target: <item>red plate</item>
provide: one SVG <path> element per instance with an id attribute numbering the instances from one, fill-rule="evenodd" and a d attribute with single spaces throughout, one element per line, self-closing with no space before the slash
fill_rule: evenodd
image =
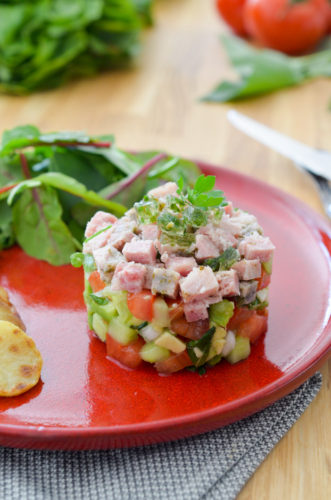
<path id="1" fill-rule="evenodd" d="M 12 299 L 26 323 L 28 332 L 36 341 L 44 360 L 41 382 L 30 392 L 12 399 L 0 398 L 0 444 L 7 446 L 56 449 L 85 449 L 133 446 L 181 438 L 217 428 L 260 410 L 291 391 L 311 375 L 331 354 L 330 287 L 330 228 L 324 220 L 295 199 L 265 184 L 234 172 L 201 164 L 206 173 L 217 174 L 218 185 L 235 204 L 256 214 L 265 231 L 277 246 L 271 287 L 269 331 L 253 348 L 250 358 L 232 367 L 226 362 L 208 371 L 204 376 L 186 372 L 166 377 L 159 375 L 149 366 L 135 371 L 126 370 L 106 359 L 105 346 L 88 332 L 82 294 L 83 280 L 82 271 L 67 266 L 56 268 L 26 256 L 18 247 L 2 252 L 0 259 L 0 283 L 9 290 Z"/>

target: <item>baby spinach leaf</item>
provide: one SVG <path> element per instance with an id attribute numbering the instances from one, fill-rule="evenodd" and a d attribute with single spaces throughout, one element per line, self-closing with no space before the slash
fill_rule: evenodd
<path id="1" fill-rule="evenodd" d="M 0 224 L 0 250 L 11 247 L 15 241 L 15 237 L 13 229 L 12 218 L 12 212 L 10 208 L 7 204 L 5 200 L 1 200 L 0 203 L 0 211 L 1 215 Z"/>
<path id="2" fill-rule="evenodd" d="M 292 57 L 270 49 L 257 49 L 237 37 L 223 36 L 222 42 L 230 61 L 240 77 L 237 81 L 223 81 L 215 87 L 212 91 L 202 98 L 202 100 L 212 102 L 221 102 L 232 101 L 256 96 L 299 84 L 310 78 L 321 76 L 331 76 L 331 49 L 323 50 L 308 56 Z"/>
<path id="3" fill-rule="evenodd" d="M 14 233 L 19 244 L 27 254 L 55 265 L 60 265 L 68 263 L 71 254 L 75 251 L 76 247 L 71 234 L 68 228 L 61 219 L 62 214 L 62 210 L 55 190 L 45 186 L 37 189 L 26 190 L 15 203 L 12 210 Z"/>

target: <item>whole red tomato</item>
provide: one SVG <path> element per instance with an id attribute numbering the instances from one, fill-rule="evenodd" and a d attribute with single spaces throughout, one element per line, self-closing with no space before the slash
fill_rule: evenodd
<path id="1" fill-rule="evenodd" d="M 216 0 L 216 5 L 219 12 L 222 18 L 232 27 L 233 31 L 239 35 L 243 35 L 243 36 L 247 34 L 245 27 L 244 18 L 244 6 L 247 0 Z"/>
<path id="2" fill-rule="evenodd" d="M 282 51 L 289 54 L 296 54 L 304 52 L 314 48 L 321 38 L 326 34 L 328 25 L 329 5 L 328 0 L 247 0 L 244 10 L 245 22 L 246 29 L 251 36 L 263 44 L 274 49 Z"/>

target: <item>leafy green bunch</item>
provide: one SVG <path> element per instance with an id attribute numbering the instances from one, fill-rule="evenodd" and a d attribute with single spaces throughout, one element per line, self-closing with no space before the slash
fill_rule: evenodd
<path id="1" fill-rule="evenodd" d="M 161 243 L 175 245 L 183 250 L 187 249 L 195 240 L 195 232 L 199 227 L 204 226 L 211 220 L 221 219 L 223 211 L 222 207 L 227 205 L 223 191 L 213 189 L 215 185 L 216 177 L 200 175 L 192 188 L 188 186 L 186 194 L 184 191 L 184 181 L 181 177 L 178 181 L 178 190 L 176 196 L 168 195 L 165 201 L 157 199 L 151 196 L 145 196 L 143 200 L 134 205 L 137 212 L 140 223 L 144 224 L 157 223 L 161 231 Z"/>
<path id="2" fill-rule="evenodd" d="M 32 125 L 26 125 L 4 132 L 0 152 L 0 250 L 12 246 L 16 241 L 29 255 L 56 265 L 70 263 L 70 255 L 81 248 L 87 223 L 97 210 L 102 209 L 120 216 L 150 189 L 157 186 L 161 180 L 177 181 L 179 177 L 184 176 L 186 184 L 193 185 L 200 172 L 199 168 L 192 162 L 154 151 L 134 155 L 117 149 L 113 135 L 93 137 L 81 132 L 60 132 L 44 134 Z"/>
<path id="3" fill-rule="evenodd" d="M 3 2 L 0 6 L 0 90 L 7 93 L 23 94 L 42 89 L 53 88 L 74 77 L 88 76 L 103 70 L 125 66 L 135 57 L 140 48 L 139 35 L 143 27 L 152 22 L 151 9 L 152 0 L 24 0 L 20 2 Z"/>

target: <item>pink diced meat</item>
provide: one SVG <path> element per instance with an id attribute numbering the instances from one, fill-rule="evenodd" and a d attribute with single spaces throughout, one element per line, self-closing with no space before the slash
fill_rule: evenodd
<path id="1" fill-rule="evenodd" d="M 169 182 L 165 184 L 153 189 L 148 192 L 148 195 L 158 199 L 163 198 L 164 198 L 168 195 L 172 195 L 176 196 L 177 194 L 178 186 L 173 182 Z"/>
<path id="2" fill-rule="evenodd" d="M 201 234 L 207 236 L 213 243 L 218 249 L 221 253 L 230 247 L 237 247 L 237 239 L 229 232 L 223 231 L 218 227 L 214 226 L 214 225 L 210 223 L 205 226 L 201 227 L 197 232 L 197 236 Z"/>
<path id="3" fill-rule="evenodd" d="M 85 237 L 87 238 L 106 227 L 113 224 L 118 220 L 115 216 L 110 213 L 108 213 L 101 211 L 97 211 L 88 223 L 86 227 L 85 233 Z"/>
<path id="4" fill-rule="evenodd" d="M 201 300 L 211 295 L 215 294 L 218 290 L 218 283 L 212 270 L 210 267 L 206 266 L 207 267 L 199 267 L 195 268 L 191 271 L 189 275 L 181 280 L 180 285 L 181 294 L 185 302 L 190 302 L 196 300 Z"/>
<path id="5" fill-rule="evenodd" d="M 260 235 L 257 233 L 250 236 L 244 240 L 240 243 L 238 248 L 240 253 L 245 256 L 246 259 L 258 259 L 262 262 L 266 262 L 270 260 L 273 254 L 275 247 L 272 243 L 269 237 L 265 237 Z"/>
<path id="6" fill-rule="evenodd" d="M 153 240 L 153 241 L 158 239 L 160 235 L 160 230 L 156 224 L 149 224 L 142 226 L 141 231 L 141 233 L 142 239 L 147 240 Z"/>
<path id="7" fill-rule="evenodd" d="M 156 260 L 156 249 L 153 240 L 145 240 L 135 239 L 125 244 L 125 245 L 122 251 L 123 254 L 128 261 L 132 261 L 143 264 L 151 265 L 155 264 Z"/>
<path id="8" fill-rule="evenodd" d="M 261 277 L 261 264 L 260 260 L 256 259 L 251 260 L 243 259 L 232 266 L 235 271 L 237 271 L 240 280 L 250 280 L 255 279 Z"/>
<path id="9" fill-rule="evenodd" d="M 110 245 L 106 245 L 93 251 L 93 255 L 98 271 L 102 273 L 106 273 L 114 270 L 119 263 L 125 261 L 125 259 L 121 253 L 114 248 L 109 246 Z"/>
<path id="10" fill-rule="evenodd" d="M 108 242 L 111 233 L 111 229 L 108 229 L 83 244 L 83 252 L 87 254 L 91 254 L 96 250 L 105 246 Z"/>
<path id="11" fill-rule="evenodd" d="M 146 272 L 144 284 L 144 288 L 150 290 L 152 287 L 153 274 L 156 267 L 159 268 L 163 268 L 164 270 L 164 265 L 160 263 L 158 263 L 153 266 L 149 265 L 147 265 L 145 266 L 146 270 Z"/>
<path id="12" fill-rule="evenodd" d="M 176 298 L 178 294 L 178 290 L 180 277 L 179 273 L 174 271 L 161 268 L 155 268 L 153 273 L 152 284 L 151 290 L 153 294 L 160 294 L 165 295 L 171 298 Z"/>
<path id="13" fill-rule="evenodd" d="M 182 276 L 187 276 L 197 264 L 194 258 L 193 257 L 171 256 L 165 260 L 165 264 L 166 268 L 177 272 Z"/>
<path id="14" fill-rule="evenodd" d="M 223 214 L 222 218 L 219 224 L 220 229 L 221 228 L 222 232 L 229 233 L 234 236 L 238 236 L 241 232 L 241 224 L 233 217 L 228 216 L 230 215 L 224 214 Z"/>
<path id="15" fill-rule="evenodd" d="M 239 287 L 239 280 L 238 273 L 233 269 L 227 271 L 221 271 L 216 274 L 217 279 L 219 283 L 222 296 L 226 297 L 239 295 L 240 292 Z"/>
<path id="16" fill-rule="evenodd" d="M 115 273 L 112 280 L 111 287 L 112 291 L 119 291 L 123 290 L 127 291 L 131 293 L 139 293 L 143 289 L 145 278 L 146 270 L 144 265 L 131 262 L 120 262 L 116 267 Z"/>
<path id="17" fill-rule="evenodd" d="M 184 305 L 184 312 L 187 322 L 193 322 L 206 319 L 208 318 L 208 311 L 206 303 L 203 301 L 192 301 L 194 302 L 186 303 Z"/>
<path id="18" fill-rule="evenodd" d="M 195 254 L 197 260 L 200 261 L 211 258 L 214 258 L 219 256 L 219 250 L 208 236 L 202 234 L 198 234 L 196 237 L 196 244 L 197 250 Z"/>
<path id="19" fill-rule="evenodd" d="M 124 216 L 115 223 L 111 229 L 111 234 L 109 238 L 109 243 L 116 249 L 121 251 L 125 243 L 129 242 L 136 236 L 135 232 L 137 228 L 137 222 L 129 216 Z"/>

